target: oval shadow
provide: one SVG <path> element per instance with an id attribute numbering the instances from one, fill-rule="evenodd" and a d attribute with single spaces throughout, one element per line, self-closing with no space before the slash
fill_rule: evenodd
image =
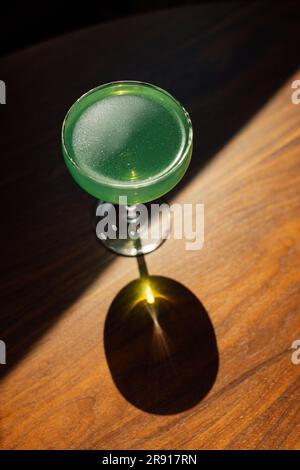
<path id="1" fill-rule="evenodd" d="M 133 405 L 147 412 L 162 415 L 178 413 L 193 407 L 205 397 L 214 384 L 218 369 L 219 357 L 215 333 L 207 312 L 201 303 L 190 290 L 174 280 L 159 276 L 148 276 L 134 280 L 120 291 L 111 304 L 104 327 L 104 344 L 106 356 L 113 380 L 122 395 Z"/>

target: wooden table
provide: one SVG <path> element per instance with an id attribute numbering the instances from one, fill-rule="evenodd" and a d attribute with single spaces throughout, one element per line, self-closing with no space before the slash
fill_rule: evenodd
<path id="1" fill-rule="evenodd" d="M 299 78 L 299 40 L 300 10 L 297 4 L 274 6 L 242 3 L 195 6 L 139 16 L 107 23 L 60 37 L 0 60 L 0 76 L 7 86 L 7 104 L 0 107 L 1 127 L 1 338 L 7 345 L 7 365 L 1 365 L 0 413 L 1 423 L 1 449 L 232 449 L 299 448 L 300 367 L 291 362 L 291 345 L 300 335 L 300 105 L 291 104 L 291 82 Z M 60 127 L 67 108 L 79 95 L 98 84 L 119 79 L 132 79 L 152 82 L 171 91 L 190 112 L 194 125 L 195 145 L 192 164 L 182 183 L 168 196 L 173 202 L 205 203 L 205 243 L 202 251 L 185 251 L 185 241 L 169 240 L 158 250 L 145 257 L 147 268 L 171 299 L 165 314 L 160 317 L 167 340 L 155 342 L 153 324 L 137 313 L 125 316 L 133 289 L 121 290 L 130 282 L 139 278 L 137 259 L 113 256 L 98 243 L 93 229 L 95 201 L 77 187 L 65 169 L 60 150 Z"/>

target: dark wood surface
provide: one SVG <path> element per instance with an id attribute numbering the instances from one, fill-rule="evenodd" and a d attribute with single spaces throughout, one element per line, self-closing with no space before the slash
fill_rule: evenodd
<path id="1" fill-rule="evenodd" d="M 1 365 L 0 406 L 0 440 L 2 449 L 94 449 L 300 448 L 299 406 L 299 366 L 291 364 L 291 343 L 300 337 L 300 242 L 300 107 L 291 103 L 291 80 L 299 78 L 299 8 L 296 3 L 275 6 L 243 3 L 188 7 L 108 23 L 67 35 L 15 54 L 0 61 L 0 78 L 7 84 L 7 104 L 0 107 L 1 131 L 1 287 L 0 338 L 7 343 L 7 365 Z M 170 240 L 144 259 L 153 281 L 169 301 L 162 304 L 161 325 L 167 340 L 153 338 L 153 326 L 136 305 L 128 316 L 141 281 L 137 260 L 112 255 L 97 242 L 93 228 L 95 201 L 76 186 L 64 167 L 60 147 L 60 125 L 70 104 L 85 91 L 103 82 L 133 78 L 154 83 L 172 92 L 190 112 L 195 132 L 195 145 L 191 168 L 168 199 L 178 202 L 205 203 L 205 246 L 198 252 L 185 252 L 184 241 Z"/>

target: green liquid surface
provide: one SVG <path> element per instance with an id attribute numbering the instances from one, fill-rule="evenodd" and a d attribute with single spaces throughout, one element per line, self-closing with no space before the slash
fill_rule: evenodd
<path id="1" fill-rule="evenodd" d="M 191 154 L 191 125 L 187 114 L 176 100 L 159 88 L 135 82 L 121 82 L 100 87 L 88 93 L 75 103 L 67 115 L 63 131 L 63 146 L 66 163 L 72 175 L 82 188 L 94 196 L 107 201 L 117 203 L 119 196 L 127 196 L 129 204 L 153 200 L 170 190 L 180 180 L 188 165 Z"/>

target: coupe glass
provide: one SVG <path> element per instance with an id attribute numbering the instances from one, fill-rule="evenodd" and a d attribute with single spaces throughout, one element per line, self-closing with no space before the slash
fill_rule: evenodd
<path id="1" fill-rule="evenodd" d="M 146 83 L 134 81 L 120 81 L 102 85 L 87 92 L 76 101 L 68 112 L 64 120 L 62 130 L 62 147 L 66 166 L 77 183 L 87 192 L 99 200 L 97 214 L 102 217 L 107 216 L 111 212 L 116 213 L 116 221 L 113 225 L 113 237 L 103 235 L 101 241 L 110 249 L 120 254 L 131 256 L 148 253 L 158 247 L 167 236 L 166 229 L 153 238 L 151 228 L 155 222 L 149 210 L 149 203 L 155 201 L 173 188 L 183 176 L 190 162 L 192 151 L 192 125 L 188 114 L 181 104 L 167 92 L 156 86 Z M 135 229 L 126 231 L 126 235 L 120 233 L 120 223 L 124 218 L 128 227 Z M 141 218 L 142 206 L 147 208 L 150 219 Z"/>

